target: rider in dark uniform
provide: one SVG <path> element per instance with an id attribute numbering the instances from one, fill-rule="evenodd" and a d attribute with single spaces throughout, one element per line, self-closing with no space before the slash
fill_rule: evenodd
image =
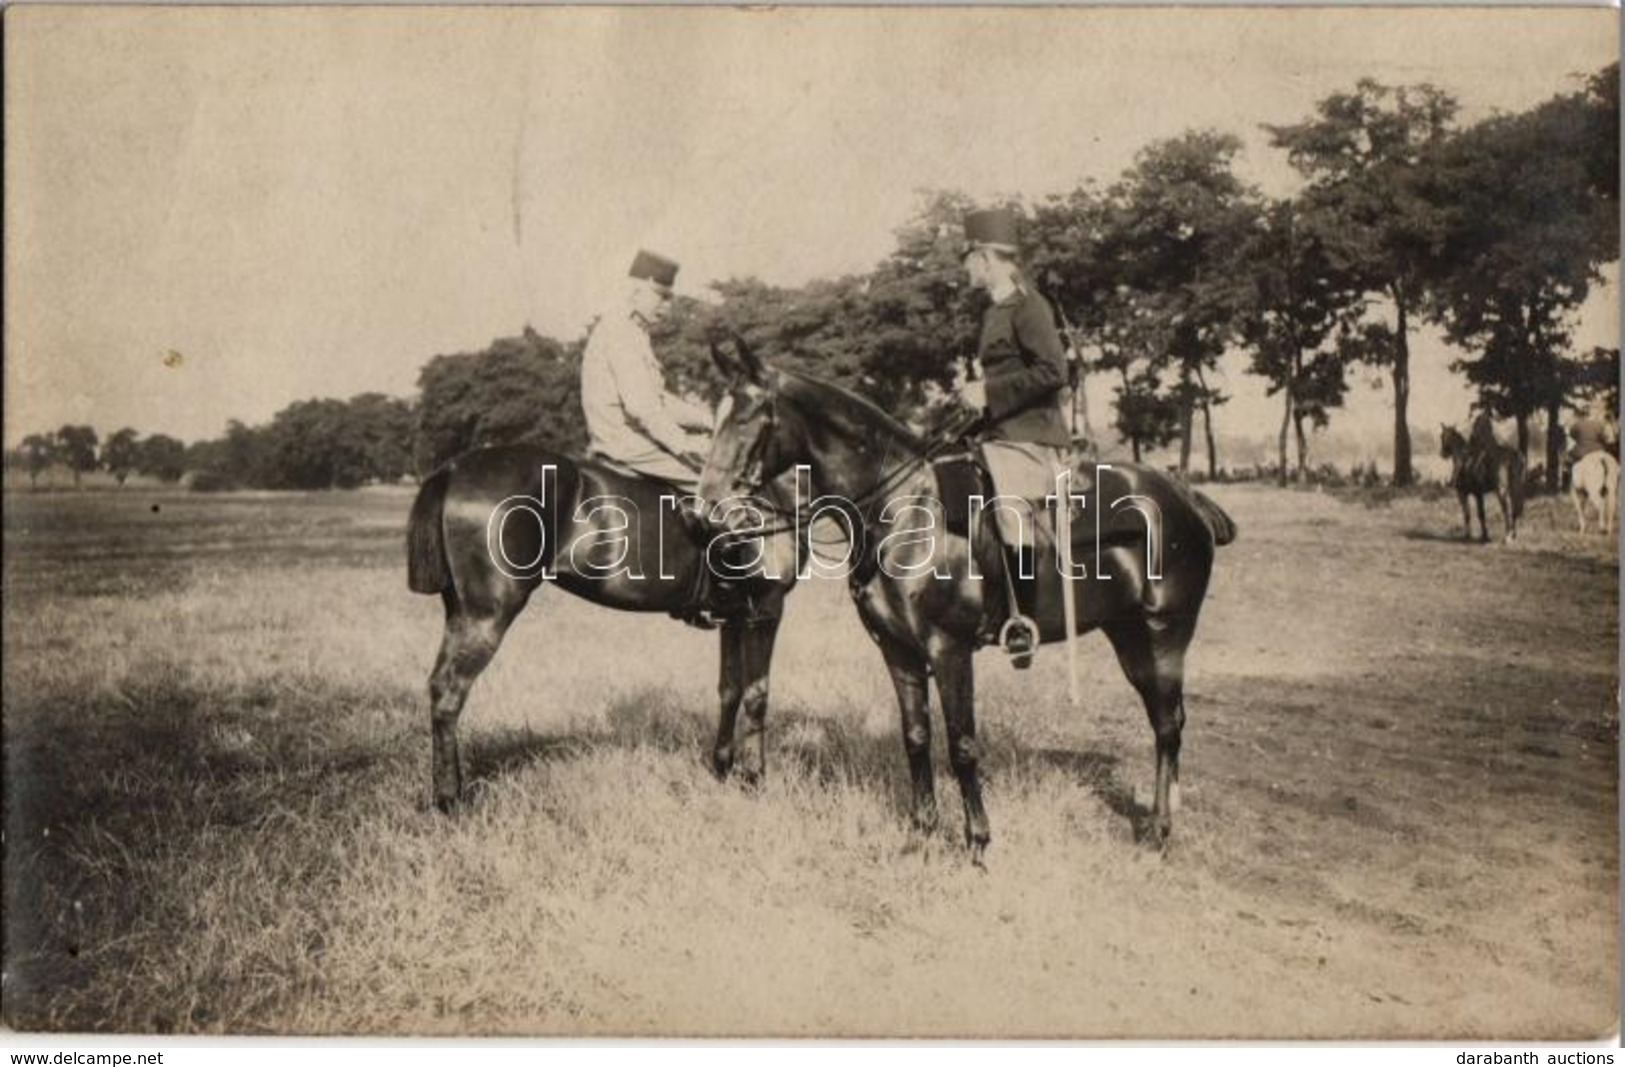
<path id="1" fill-rule="evenodd" d="M 984 315 L 978 350 L 986 398 L 980 450 L 999 497 L 1035 503 L 1054 493 L 1070 441 L 1063 406 L 1068 378 L 1065 351 L 1050 304 L 1025 278 L 1017 262 L 1017 219 L 1008 209 L 974 211 L 965 217 L 964 265 L 972 284 L 987 291 L 992 301 Z M 1028 667 L 1039 638 L 1020 601 L 1033 599 L 1032 582 L 1021 578 L 1023 552 L 1030 566 L 1036 509 L 1030 507 L 1025 520 L 1001 506 L 995 514 L 1018 592 L 1010 606 L 1011 623 L 1004 628 L 1004 645 L 1017 669 Z"/>

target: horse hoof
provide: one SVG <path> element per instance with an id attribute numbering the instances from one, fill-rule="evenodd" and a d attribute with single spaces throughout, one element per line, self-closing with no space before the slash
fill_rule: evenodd
<path id="1" fill-rule="evenodd" d="M 970 860 L 973 867 L 985 874 L 988 869 L 985 860 L 987 842 L 978 842 L 971 845 Z"/>
<path id="2" fill-rule="evenodd" d="M 1159 825 L 1155 819 L 1147 819 L 1140 826 L 1136 835 L 1136 843 L 1149 851 L 1161 854 L 1166 854 L 1169 839 L 1171 835 L 1171 825 Z"/>
<path id="3" fill-rule="evenodd" d="M 451 795 L 437 795 L 435 799 L 435 806 L 442 815 L 454 815 L 460 805 L 460 799 L 456 794 Z"/>
<path id="4" fill-rule="evenodd" d="M 718 781 L 725 781 L 732 771 L 733 763 L 732 757 L 713 754 L 709 764 L 711 772 Z"/>

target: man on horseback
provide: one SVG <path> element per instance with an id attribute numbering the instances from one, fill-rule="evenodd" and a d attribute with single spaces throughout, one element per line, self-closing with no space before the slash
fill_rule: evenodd
<path id="1" fill-rule="evenodd" d="M 712 416 L 705 408 L 665 389 L 661 368 L 650 341 L 650 331 L 667 313 L 679 264 L 662 256 L 639 250 L 632 263 L 623 298 L 603 314 L 591 333 L 583 357 L 581 376 L 582 403 L 590 439 L 591 454 L 692 493 L 696 486 L 708 447 Z"/>
<path id="2" fill-rule="evenodd" d="M 712 414 L 700 405 L 667 390 L 649 335 L 668 311 L 679 263 L 641 249 L 633 259 L 622 301 L 605 312 L 592 331 L 583 355 L 581 386 L 582 403 L 590 438 L 589 455 L 672 486 L 680 492 L 675 504 L 700 539 L 710 536 L 695 493 L 710 444 Z M 673 615 L 692 625 L 708 629 L 750 607 L 743 583 L 707 569 L 695 598 L 698 608 Z M 731 548 L 733 553 L 745 553 L 748 543 Z"/>
<path id="3" fill-rule="evenodd" d="M 971 285 L 986 291 L 992 302 L 984 313 L 977 356 L 984 388 L 985 405 L 979 426 L 980 453 L 1000 500 L 995 517 L 1005 547 L 1010 619 L 1001 637 L 1016 669 L 1029 667 L 1039 636 L 1032 620 L 1039 576 L 1034 572 L 1036 516 L 1043 513 L 1041 502 L 1055 493 L 1057 473 L 1065 467 L 1070 440 L 1063 405 L 1068 376 L 1066 356 L 1050 303 L 1026 280 L 1017 261 L 1017 220 L 1007 208 L 969 212 L 964 221 L 965 239 L 962 260 Z"/>
<path id="4" fill-rule="evenodd" d="M 1570 426 L 1569 431 L 1573 446 L 1569 453 L 1570 464 L 1576 463 L 1587 455 L 1597 452 L 1613 452 L 1618 446 L 1618 431 L 1611 418 L 1612 412 L 1601 397 L 1593 399 L 1582 416 Z"/>

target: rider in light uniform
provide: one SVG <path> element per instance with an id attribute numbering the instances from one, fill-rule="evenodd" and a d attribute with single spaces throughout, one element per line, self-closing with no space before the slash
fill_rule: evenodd
<path id="1" fill-rule="evenodd" d="M 623 298 L 601 316 L 586 345 L 581 369 L 581 397 L 593 454 L 693 493 L 708 447 L 713 414 L 700 405 L 664 389 L 662 371 L 650 341 L 650 331 L 667 312 L 679 264 L 648 251 L 639 251 L 632 262 Z"/>

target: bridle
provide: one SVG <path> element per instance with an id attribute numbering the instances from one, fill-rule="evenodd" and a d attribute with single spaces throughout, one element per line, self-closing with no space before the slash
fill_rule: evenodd
<path id="1" fill-rule="evenodd" d="M 745 461 L 729 488 L 732 495 L 742 495 L 756 506 L 779 518 L 779 523 L 765 528 L 739 532 L 739 536 L 757 538 L 799 529 L 801 516 L 798 510 L 779 507 L 766 501 L 769 478 L 763 474 L 768 468 L 768 451 L 778 429 L 780 396 L 777 390 L 769 388 L 764 403 L 766 410 L 755 439 L 745 453 Z M 866 523 L 870 507 L 935 459 L 959 445 L 964 434 L 951 432 L 956 422 L 950 420 L 945 426 L 937 428 L 924 447 L 889 471 L 884 470 L 891 459 L 891 444 L 878 465 L 883 473 L 876 483 L 849 503 Z"/>

